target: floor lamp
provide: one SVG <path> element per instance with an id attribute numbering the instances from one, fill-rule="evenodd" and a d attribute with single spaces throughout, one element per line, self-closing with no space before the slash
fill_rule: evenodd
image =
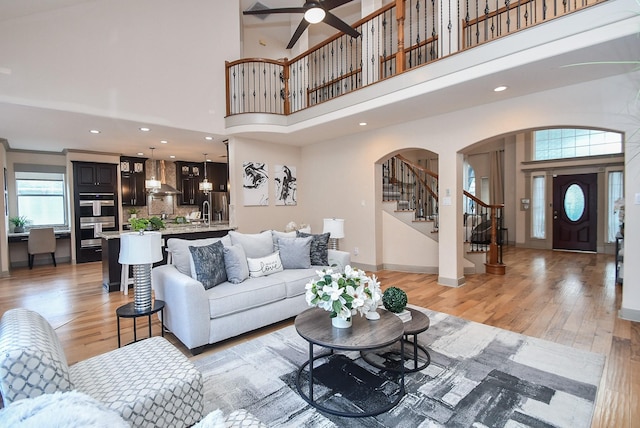
<path id="1" fill-rule="evenodd" d="M 323 233 L 330 233 L 330 237 L 328 247 L 330 249 L 339 250 L 338 240 L 344 237 L 344 219 L 326 218 L 324 221 L 323 229 Z"/>
<path id="2" fill-rule="evenodd" d="M 120 246 L 119 261 L 123 269 L 128 269 L 129 265 L 133 266 L 134 288 L 134 310 L 141 312 L 151 311 L 152 306 L 152 300 L 151 273 L 152 263 L 162 260 L 161 232 L 141 232 L 125 233 L 120 236 Z"/>

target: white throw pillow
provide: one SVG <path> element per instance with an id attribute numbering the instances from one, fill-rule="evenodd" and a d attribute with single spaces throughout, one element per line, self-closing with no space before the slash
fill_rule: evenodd
<path id="1" fill-rule="evenodd" d="M 259 277 L 269 275 L 278 272 L 283 271 L 283 268 L 279 253 L 277 250 L 276 252 L 265 257 L 259 258 L 252 258 L 248 257 L 247 261 L 249 272 L 249 277 Z"/>
<path id="2" fill-rule="evenodd" d="M 270 229 L 261 233 L 255 234 L 246 234 L 234 231 L 230 231 L 229 234 L 233 245 L 240 244 L 243 248 L 247 257 L 256 258 L 264 257 L 273 253 L 274 250 L 273 245 L 273 239 Z"/>

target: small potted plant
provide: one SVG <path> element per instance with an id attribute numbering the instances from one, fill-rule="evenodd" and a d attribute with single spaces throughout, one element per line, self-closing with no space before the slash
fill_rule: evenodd
<path id="1" fill-rule="evenodd" d="M 156 216 L 154 216 L 149 219 L 149 226 L 150 224 L 152 230 L 158 230 L 165 229 L 166 225 L 164 221 L 160 218 Z"/>
<path id="2" fill-rule="evenodd" d="M 130 218 L 136 218 L 138 213 L 139 213 L 139 209 L 135 208 L 129 208 L 128 210 Z"/>
<path id="3" fill-rule="evenodd" d="M 408 301 L 406 293 L 402 290 L 396 287 L 388 287 L 384 292 L 382 296 L 382 302 L 385 308 L 391 312 L 396 313 L 400 313 L 404 310 L 406 306 Z"/>
<path id="4" fill-rule="evenodd" d="M 145 218 L 138 218 L 134 217 L 129 219 L 129 222 L 133 231 L 137 231 L 141 233 L 145 230 L 146 230 L 149 224 L 149 220 Z"/>
<path id="5" fill-rule="evenodd" d="M 14 216 L 9 219 L 10 223 L 14 225 L 14 233 L 23 233 L 25 225 L 29 222 L 26 216 Z"/>

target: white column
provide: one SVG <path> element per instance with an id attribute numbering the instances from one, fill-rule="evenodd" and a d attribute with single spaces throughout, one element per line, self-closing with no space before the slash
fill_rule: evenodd
<path id="1" fill-rule="evenodd" d="M 439 272 L 438 283 L 445 285 L 457 287 L 465 283 L 464 275 L 463 252 L 464 248 L 462 232 L 463 224 L 462 212 L 463 180 L 463 155 L 452 151 L 439 154 L 439 165 L 447 165 L 447 168 L 438 169 L 439 205 Z M 449 167 L 455 164 L 455 168 Z"/>

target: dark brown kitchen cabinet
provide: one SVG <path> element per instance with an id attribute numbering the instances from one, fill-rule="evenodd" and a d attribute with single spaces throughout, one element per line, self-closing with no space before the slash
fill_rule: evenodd
<path id="1" fill-rule="evenodd" d="M 74 177 L 76 189 L 82 190 L 84 187 L 89 191 L 93 191 L 101 189 L 105 189 L 107 191 L 113 190 L 113 187 L 117 184 L 116 176 L 117 170 L 116 165 L 99 163 L 83 162 L 76 162 L 74 165 Z"/>
<path id="2" fill-rule="evenodd" d="M 199 190 L 199 184 L 204 177 L 204 172 L 202 168 L 203 163 L 177 161 L 176 164 L 177 183 L 178 191 L 183 192 L 177 195 L 177 205 L 200 205 L 204 200 L 203 196 Z"/>
<path id="3" fill-rule="evenodd" d="M 210 162 L 212 163 L 207 163 L 207 176 L 208 180 L 212 182 L 214 191 L 218 191 L 227 192 L 228 170 L 227 163 Z"/>
<path id="4" fill-rule="evenodd" d="M 76 261 L 80 263 L 102 260 L 101 232 L 118 230 L 118 208 L 117 175 L 117 165 L 113 164 L 84 162 L 73 161 L 74 190 L 74 220 Z"/>
<path id="5" fill-rule="evenodd" d="M 145 164 L 146 158 L 126 157 L 121 157 L 120 161 L 121 171 L 121 184 L 122 206 L 146 206 L 146 198 L 145 185 L 146 173 Z"/>

